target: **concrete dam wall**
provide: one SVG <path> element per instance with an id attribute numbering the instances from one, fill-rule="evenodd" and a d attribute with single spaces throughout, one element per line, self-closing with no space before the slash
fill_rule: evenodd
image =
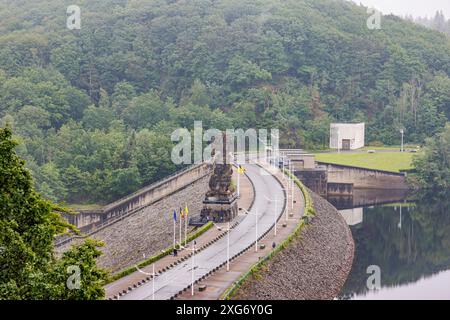
<path id="1" fill-rule="evenodd" d="M 158 182 L 148 186 L 128 196 L 106 206 L 99 210 L 80 210 L 78 215 L 64 215 L 67 220 L 72 224 L 78 227 L 82 232 L 89 232 L 90 230 L 100 228 L 117 219 L 122 218 L 146 207 L 188 186 L 205 177 L 210 175 L 211 171 L 211 165 L 204 163 L 203 164 L 195 165 L 166 178 Z"/>
<path id="2" fill-rule="evenodd" d="M 407 190 L 408 188 L 406 181 L 406 174 L 377 170 L 368 169 L 350 166 L 341 165 L 319 162 L 319 165 L 326 168 L 328 183 L 337 184 L 353 184 L 353 189 L 390 189 Z"/>
<path id="3" fill-rule="evenodd" d="M 77 222 L 84 225 L 81 229 L 86 231 L 89 236 L 104 242 L 105 246 L 100 249 L 103 253 L 99 260 L 99 265 L 114 272 L 134 264 L 168 247 L 173 242 L 173 210 L 179 211 L 180 207 L 188 206 L 191 216 L 198 215 L 203 206 L 202 202 L 206 193 L 211 172 L 211 167 L 205 163 L 188 169 L 164 180 L 156 184 L 143 189 L 128 197 L 106 207 L 101 212 L 85 212 L 76 216 Z M 83 242 L 84 238 L 77 237 L 64 240 L 57 248 L 58 253 L 65 252 L 71 245 Z"/>

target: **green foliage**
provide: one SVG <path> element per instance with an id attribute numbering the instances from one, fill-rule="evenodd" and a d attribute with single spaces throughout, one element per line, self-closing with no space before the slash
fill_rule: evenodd
<path id="1" fill-rule="evenodd" d="M 435 137 L 427 139 L 427 141 L 423 152 L 414 159 L 414 165 L 416 169 L 417 175 L 422 186 L 429 189 L 438 190 L 450 190 L 450 123 L 447 123 L 443 132 L 436 135 Z"/>
<path id="2" fill-rule="evenodd" d="M 53 249 L 53 243 L 56 235 L 63 233 L 72 227 L 66 224 L 57 210 L 62 210 L 41 197 L 34 189 L 30 173 L 24 168 L 25 162 L 17 156 L 14 150 L 16 144 L 12 139 L 12 134 L 10 128 L 0 129 L 0 266 L 0 299 L 99 299 L 104 297 L 102 284 L 107 274 L 96 266 L 96 258 L 102 254 L 98 250 L 99 243 L 92 241 L 88 241 L 67 251 L 62 258 L 56 258 Z M 66 284 L 69 277 L 67 270 L 67 266 L 76 266 L 80 269 L 81 285 L 79 289 L 69 290 Z"/>
<path id="3" fill-rule="evenodd" d="M 70 31 L 65 28 L 65 11 L 59 0 L 26 0 L 3 3 L 0 17 L 0 124 L 11 123 L 23 146 L 18 152 L 28 163 L 40 191 L 53 200 L 75 202 L 108 202 L 148 183 L 158 180 L 180 168 L 160 164 L 169 160 L 172 144 L 168 139 L 175 128 L 184 127 L 191 129 L 195 120 L 203 121 L 204 128 L 278 128 L 281 133 L 280 142 L 283 147 L 322 149 L 328 145 L 329 123 L 333 121 L 365 121 L 367 125 L 367 142 L 376 141 L 391 145 L 400 145 L 400 129 L 405 129 L 407 143 L 423 143 L 426 137 L 440 132 L 450 117 L 450 40 L 445 35 L 393 16 L 384 16 L 382 29 L 375 32 L 366 28 L 367 10 L 348 1 L 312 0 L 245 0 L 198 0 L 179 2 L 150 0 L 122 1 L 84 1 L 82 31 Z M 47 162 L 53 164 L 52 176 L 61 176 L 62 185 L 51 184 L 44 176 Z M 137 151 L 133 135 L 139 145 L 150 144 L 144 151 Z M 441 27 L 443 18 L 437 14 L 435 24 Z M 116 173 L 122 177 L 115 182 Z"/>

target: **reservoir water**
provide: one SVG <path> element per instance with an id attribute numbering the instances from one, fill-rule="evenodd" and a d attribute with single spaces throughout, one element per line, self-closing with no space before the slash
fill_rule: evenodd
<path id="1" fill-rule="evenodd" d="M 439 197 L 421 195 L 412 197 L 404 194 L 393 196 L 393 192 L 387 192 L 384 197 L 380 191 L 375 198 L 365 197 L 358 199 L 357 204 L 352 206 L 348 199 L 329 199 L 341 212 L 350 226 L 355 242 L 355 256 L 351 273 L 338 299 L 376 299 L 391 300 L 441 299 L 450 300 L 450 194 Z M 370 285 L 374 285 L 378 288 L 369 289 Z M 378 283 L 376 279 L 378 275 L 374 270 L 379 272 Z"/>

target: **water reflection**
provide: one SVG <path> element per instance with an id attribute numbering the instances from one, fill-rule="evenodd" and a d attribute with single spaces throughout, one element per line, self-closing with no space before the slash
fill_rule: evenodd
<path id="1" fill-rule="evenodd" d="M 411 202 L 411 196 L 401 199 L 396 199 L 395 203 L 383 205 L 368 203 L 369 207 L 353 209 L 344 208 L 343 213 L 350 225 L 355 242 L 355 258 L 351 273 L 340 295 L 339 299 L 450 299 L 450 193 L 437 198 L 427 195 L 416 196 L 415 201 Z M 378 265 L 381 270 L 381 289 L 377 291 L 368 290 L 366 283 L 369 276 L 366 271 L 370 265 Z"/>

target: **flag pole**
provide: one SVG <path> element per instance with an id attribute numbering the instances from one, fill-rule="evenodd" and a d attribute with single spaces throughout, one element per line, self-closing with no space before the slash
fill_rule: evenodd
<path id="1" fill-rule="evenodd" d="M 182 243 L 182 222 L 183 216 L 181 210 L 180 213 L 180 219 L 179 234 L 180 249 L 181 249 Z"/>
<path id="2" fill-rule="evenodd" d="M 186 203 L 185 214 L 185 246 L 187 246 L 187 229 L 188 213 L 188 208 Z"/>
<path id="3" fill-rule="evenodd" d="M 174 251 L 176 248 L 176 216 L 174 215 L 173 223 L 174 229 L 173 241 L 174 243 Z"/>

